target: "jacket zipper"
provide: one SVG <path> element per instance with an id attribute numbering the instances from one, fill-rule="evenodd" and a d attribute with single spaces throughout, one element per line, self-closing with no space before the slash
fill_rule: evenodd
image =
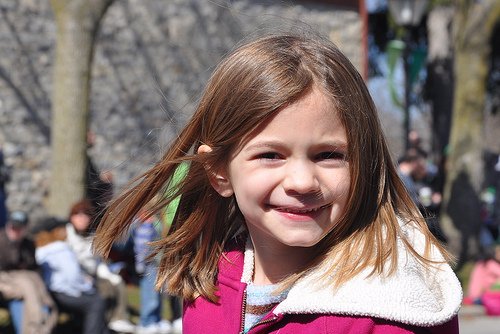
<path id="1" fill-rule="evenodd" d="M 247 301 L 247 290 L 245 289 L 244 291 L 242 307 L 241 314 L 241 325 L 239 334 L 244 334 L 245 314 L 246 305 Z M 268 323 L 274 322 L 278 317 L 274 315 L 273 317 L 265 320 L 262 320 L 253 325 L 250 330 L 256 327 L 257 326 Z"/>
<path id="2" fill-rule="evenodd" d="M 264 324 L 274 322 L 278 317 L 276 316 L 272 316 L 274 317 L 264 320 L 260 321 L 255 324 L 251 327 L 251 329 L 255 328 L 257 326 Z"/>
<path id="3" fill-rule="evenodd" d="M 244 334 L 245 315 L 246 304 L 247 300 L 247 292 L 246 288 L 245 288 L 243 296 L 243 300 L 241 314 L 241 321 L 240 330 L 239 334 Z"/>

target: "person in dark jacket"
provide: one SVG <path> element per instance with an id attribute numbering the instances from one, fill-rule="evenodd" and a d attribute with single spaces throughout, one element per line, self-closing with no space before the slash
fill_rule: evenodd
<path id="1" fill-rule="evenodd" d="M 23 212 L 14 210 L 10 216 L 4 228 L 0 230 L 0 295 L 7 304 L 16 333 L 35 334 L 50 333 L 57 321 L 57 308 L 46 288 L 41 277 L 41 270 L 35 261 L 35 244 L 28 236 L 29 228 L 28 216 Z"/>

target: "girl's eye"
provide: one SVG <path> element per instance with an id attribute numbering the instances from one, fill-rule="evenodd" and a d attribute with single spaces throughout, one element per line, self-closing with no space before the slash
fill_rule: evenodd
<path id="1" fill-rule="evenodd" d="M 257 157 L 257 159 L 279 159 L 280 157 L 277 153 L 271 152 L 268 152 L 260 154 Z"/>
<path id="2" fill-rule="evenodd" d="M 316 156 L 316 159 L 321 160 L 339 159 L 341 160 L 345 159 L 345 155 L 341 153 L 337 152 L 322 152 Z"/>

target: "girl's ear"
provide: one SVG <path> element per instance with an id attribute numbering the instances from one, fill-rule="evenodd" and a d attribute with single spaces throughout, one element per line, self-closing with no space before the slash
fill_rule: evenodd
<path id="1" fill-rule="evenodd" d="M 230 182 L 227 172 L 218 172 L 211 170 L 209 166 L 204 166 L 207 173 L 209 181 L 212 186 L 221 196 L 225 197 L 229 197 L 233 195 L 234 191 Z M 203 144 L 198 148 L 197 153 L 199 154 L 210 153 L 212 150 L 210 146 Z"/>

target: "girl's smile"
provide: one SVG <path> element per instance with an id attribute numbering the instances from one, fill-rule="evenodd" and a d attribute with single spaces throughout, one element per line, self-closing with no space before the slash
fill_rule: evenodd
<path id="1" fill-rule="evenodd" d="M 234 194 L 240 210 L 245 218 L 254 246 L 285 253 L 292 248 L 313 246 L 332 230 L 344 212 L 349 188 L 349 171 L 347 159 L 347 139 L 345 130 L 338 117 L 334 104 L 320 89 L 314 88 L 297 102 L 285 107 L 273 117 L 262 124 L 250 137 L 234 150 L 226 171 L 218 174 L 218 181 L 212 182 L 219 193 L 227 197 Z"/>
<path id="2" fill-rule="evenodd" d="M 275 211 L 286 219 L 293 221 L 311 221 L 317 218 L 321 214 L 323 210 L 328 209 L 332 204 L 328 204 L 323 206 L 307 209 L 300 209 L 285 207 L 275 207 L 271 206 L 271 209 Z"/>

